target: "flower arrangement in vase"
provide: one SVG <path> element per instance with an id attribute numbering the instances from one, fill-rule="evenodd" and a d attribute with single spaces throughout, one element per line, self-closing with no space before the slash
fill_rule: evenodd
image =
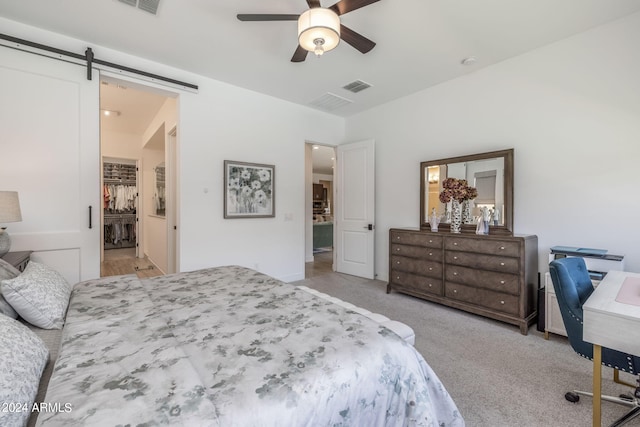
<path id="1" fill-rule="evenodd" d="M 465 219 L 465 223 L 470 220 L 471 216 L 470 211 L 470 200 L 474 199 L 477 195 L 477 188 L 469 186 L 467 180 L 454 178 L 446 178 L 442 183 L 443 189 L 439 195 L 439 200 L 444 204 L 451 202 L 452 209 L 451 216 L 451 233 L 460 233 L 460 227 L 462 222 L 462 203 L 466 204 L 465 209 L 465 214 L 468 218 Z"/>

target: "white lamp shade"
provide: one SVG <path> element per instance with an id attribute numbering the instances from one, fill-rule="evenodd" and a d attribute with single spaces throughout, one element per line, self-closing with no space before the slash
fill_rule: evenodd
<path id="1" fill-rule="evenodd" d="M 21 212 L 19 202 L 18 193 L 14 191 L 0 191 L 0 224 L 5 223 L 22 221 Z"/>
<path id="2" fill-rule="evenodd" d="M 298 20 L 298 39 L 300 46 L 309 51 L 313 52 L 316 47 L 315 39 L 323 39 L 322 48 L 325 52 L 334 49 L 338 44 L 340 40 L 340 20 L 337 14 L 330 9 L 322 8 L 312 8 L 301 14 Z"/>

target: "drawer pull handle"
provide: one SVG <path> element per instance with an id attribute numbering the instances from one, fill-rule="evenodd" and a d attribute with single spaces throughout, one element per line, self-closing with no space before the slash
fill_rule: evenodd
<path id="1" fill-rule="evenodd" d="M 429 267 L 429 271 L 432 271 L 434 269 L 431 267 Z"/>
<path id="2" fill-rule="evenodd" d="M 429 242 L 430 243 L 434 242 L 430 239 Z"/>
<path id="3" fill-rule="evenodd" d="M 397 280 L 401 279 L 400 278 L 400 276 L 397 276 Z"/>
<path id="4" fill-rule="evenodd" d="M 505 284 L 505 281 L 503 280 L 500 281 L 501 284 Z"/>
<path id="5" fill-rule="evenodd" d="M 501 245 L 500 250 L 504 250 L 505 248 L 506 247 L 502 246 Z"/>
<path id="6" fill-rule="evenodd" d="M 453 272 L 453 275 L 456 276 L 457 276 L 458 273 L 457 272 Z"/>
<path id="7" fill-rule="evenodd" d="M 503 262 L 501 262 L 500 265 L 503 266 L 506 264 Z"/>
<path id="8" fill-rule="evenodd" d="M 432 256 L 434 254 L 431 252 L 430 251 L 429 256 Z"/>
<path id="9" fill-rule="evenodd" d="M 503 305 L 506 303 L 504 302 L 506 301 L 502 300 L 499 302 Z"/>
<path id="10" fill-rule="evenodd" d="M 400 265 L 400 261 L 395 262 L 398 264 L 396 265 Z"/>
<path id="11" fill-rule="evenodd" d="M 457 290 L 455 289 L 452 291 L 455 293 L 457 293 Z"/>
<path id="12" fill-rule="evenodd" d="M 398 239 L 396 240 L 400 240 L 400 236 L 395 237 Z"/>
<path id="13" fill-rule="evenodd" d="M 395 250 L 399 251 L 402 249 L 398 248 Z"/>
<path id="14" fill-rule="evenodd" d="M 456 242 L 454 242 L 454 246 L 457 246 L 459 244 Z"/>
<path id="15" fill-rule="evenodd" d="M 456 256 L 454 256 L 453 259 L 456 260 L 459 258 Z"/>
<path id="16" fill-rule="evenodd" d="M 430 284 L 429 282 L 428 287 L 430 287 L 431 289 L 432 285 L 431 282 Z"/>

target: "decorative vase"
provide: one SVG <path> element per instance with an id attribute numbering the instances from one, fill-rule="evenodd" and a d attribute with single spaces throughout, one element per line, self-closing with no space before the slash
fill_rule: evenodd
<path id="1" fill-rule="evenodd" d="M 462 223 L 465 224 L 472 224 L 473 222 L 471 214 L 471 202 L 469 199 L 465 199 L 462 203 Z"/>
<path id="2" fill-rule="evenodd" d="M 461 205 L 459 201 L 454 199 L 451 205 L 452 206 L 451 213 L 451 223 L 450 229 L 451 233 L 460 233 L 460 230 L 462 219 Z"/>

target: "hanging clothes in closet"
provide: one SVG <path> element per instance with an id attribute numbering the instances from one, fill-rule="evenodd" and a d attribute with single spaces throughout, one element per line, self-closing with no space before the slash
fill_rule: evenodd
<path id="1" fill-rule="evenodd" d="M 137 196 L 137 186 L 129 184 L 104 184 L 104 207 L 106 212 L 113 213 L 120 213 L 124 212 L 135 213 L 135 209 Z"/>
<path id="2" fill-rule="evenodd" d="M 104 210 L 104 249 L 136 247 L 136 204 L 138 193 L 136 178 L 136 166 L 132 164 L 125 164 L 109 162 L 104 162 L 103 206 Z"/>

